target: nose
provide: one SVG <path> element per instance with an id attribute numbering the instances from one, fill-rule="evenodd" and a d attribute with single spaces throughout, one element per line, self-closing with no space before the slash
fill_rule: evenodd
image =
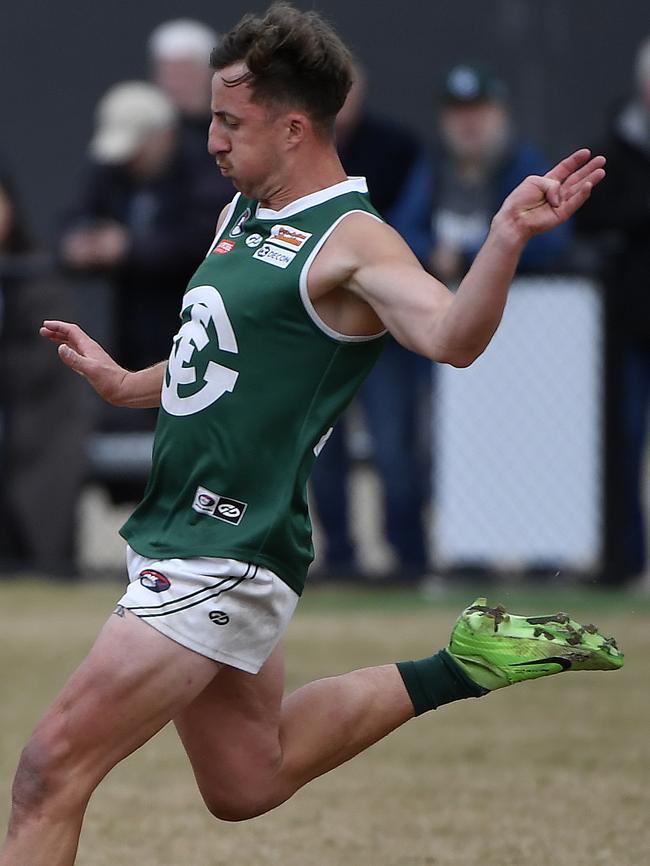
<path id="1" fill-rule="evenodd" d="M 228 152 L 230 148 L 228 139 L 223 130 L 217 122 L 213 120 L 210 125 L 208 132 L 208 140 L 207 147 L 209 154 L 215 157 L 220 153 Z"/>

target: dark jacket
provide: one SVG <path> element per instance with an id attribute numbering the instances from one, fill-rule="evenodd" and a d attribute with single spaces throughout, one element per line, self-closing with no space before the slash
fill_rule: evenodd
<path id="1" fill-rule="evenodd" d="M 642 108 L 631 102 L 615 115 L 602 151 L 607 158 L 607 175 L 604 181 L 596 188 L 578 216 L 577 226 L 594 240 L 600 253 L 601 273 L 607 290 L 610 325 L 623 335 L 650 339 L 650 118 L 645 120 Z"/>
<path id="2" fill-rule="evenodd" d="M 409 174 L 420 153 L 417 140 L 410 132 L 391 121 L 366 114 L 362 116 L 358 123 L 350 133 L 338 146 L 339 155 L 346 173 L 351 176 L 362 176 L 367 179 L 370 197 L 373 205 L 384 218 L 390 222 L 391 211 L 400 197 Z"/>
<path id="3" fill-rule="evenodd" d="M 204 158 L 191 158 L 186 147 L 181 147 L 167 170 L 153 182 L 145 183 L 135 180 L 124 166 L 89 164 L 78 204 L 65 219 L 67 229 L 112 219 L 125 226 L 130 235 L 131 245 L 126 261 L 108 273 L 114 289 L 115 313 L 115 350 L 118 361 L 129 368 L 138 369 L 168 357 L 172 337 L 177 329 L 181 299 L 189 279 L 206 253 L 213 238 L 220 211 L 234 195 L 231 183 L 224 184 L 217 167 Z M 212 174 L 220 181 L 214 184 Z"/>
<path id="4" fill-rule="evenodd" d="M 91 420 L 87 390 L 83 381 L 60 362 L 55 346 L 40 337 L 39 328 L 45 318 L 76 320 L 76 310 L 71 286 L 55 272 L 46 256 L 26 254 L 0 258 L 0 416 L 2 423 L 0 442 L 0 569 L 20 567 L 52 573 L 70 574 L 74 570 L 77 505 L 86 470 L 85 446 Z"/>

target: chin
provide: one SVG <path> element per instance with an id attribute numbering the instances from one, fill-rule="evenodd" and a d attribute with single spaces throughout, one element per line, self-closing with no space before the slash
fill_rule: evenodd
<path id="1" fill-rule="evenodd" d="M 250 184 L 232 177 L 229 178 L 237 191 L 241 193 L 245 197 L 254 200 L 258 199 L 255 188 Z"/>

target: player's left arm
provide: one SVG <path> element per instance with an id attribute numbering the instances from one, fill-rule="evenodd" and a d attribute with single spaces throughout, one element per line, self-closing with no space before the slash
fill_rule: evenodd
<path id="1" fill-rule="evenodd" d="M 361 297 L 372 307 L 388 329 L 404 346 L 431 359 L 461 367 L 470 365 L 486 348 L 499 324 L 519 258 L 527 241 L 536 234 L 549 230 L 566 221 L 589 198 L 592 188 L 604 178 L 604 157 L 592 157 L 585 148 L 569 156 L 542 177 L 528 177 L 510 194 L 493 220 L 489 235 L 455 295 L 421 268 L 399 236 L 385 225 L 371 225 L 366 221 L 364 238 L 348 236 L 358 253 L 356 266 L 352 268 L 346 286 Z"/>

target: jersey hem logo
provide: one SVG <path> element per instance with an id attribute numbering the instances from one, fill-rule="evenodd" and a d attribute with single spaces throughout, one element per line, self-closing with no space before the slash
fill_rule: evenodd
<path id="1" fill-rule="evenodd" d="M 200 485 L 196 491 L 192 507 L 197 512 L 234 525 L 239 525 L 249 504 L 212 492 Z"/>

